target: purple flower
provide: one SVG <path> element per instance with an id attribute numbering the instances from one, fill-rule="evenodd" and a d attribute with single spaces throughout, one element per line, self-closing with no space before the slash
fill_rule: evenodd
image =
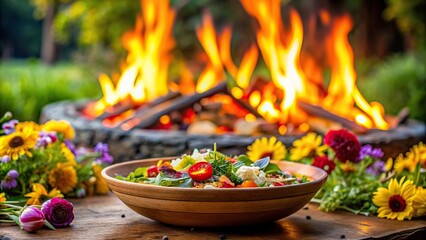
<path id="1" fill-rule="evenodd" d="M 4 179 L 1 183 L 1 187 L 5 189 L 11 189 L 16 187 L 17 185 L 17 181 L 15 180 L 19 177 L 19 173 L 15 170 L 11 169 L 6 175 Z"/>
<path id="2" fill-rule="evenodd" d="M 42 211 L 39 209 L 35 207 L 31 206 L 28 206 L 22 213 L 19 218 L 23 229 L 29 232 L 33 232 L 39 229 L 44 225 L 45 221 L 45 217 Z"/>
<path id="3" fill-rule="evenodd" d="M 74 143 L 71 141 L 66 139 L 65 141 L 64 139 L 64 142 L 68 149 L 70 149 L 70 151 L 75 155 L 73 156 L 77 156 L 76 148 Z"/>
<path id="4" fill-rule="evenodd" d="M 43 203 L 41 209 L 45 216 L 48 221 L 55 227 L 65 227 L 69 225 L 73 221 L 74 217 L 73 210 L 73 206 L 71 203 L 64 199 L 57 197 L 55 197 Z"/>
<path id="5" fill-rule="evenodd" d="M 365 145 L 361 147 L 360 153 L 357 159 L 358 162 L 365 158 L 366 156 L 370 156 L 370 157 L 378 159 L 382 157 L 383 157 L 384 153 L 383 152 L 380 148 L 374 148 L 370 145 Z"/>
<path id="6" fill-rule="evenodd" d="M 113 161 L 113 157 L 109 154 L 108 149 L 108 144 L 105 144 L 101 142 L 100 142 L 94 147 L 94 151 L 99 153 L 102 155 L 94 161 L 97 163 L 100 164 L 111 164 Z"/>
<path id="7" fill-rule="evenodd" d="M 376 161 L 366 169 L 366 173 L 377 176 L 384 172 L 385 172 L 385 162 L 381 161 Z"/>
<path id="8" fill-rule="evenodd" d="M 56 132 L 49 132 L 41 131 L 43 132 L 39 132 L 39 137 L 37 140 L 36 148 L 45 147 L 50 144 L 56 142 L 58 139 Z"/>
<path id="9" fill-rule="evenodd" d="M 10 120 L 10 121 L 3 124 L 2 126 L 3 130 L 4 128 L 5 134 L 9 134 L 14 132 L 15 130 L 15 125 L 20 121 L 14 119 Z"/>
<path id="10" fill-rule="evenodd" d="M 6 156 L 1 157 L 1 161 L 2 163 L 6 163 L 10 161 L 10 157 L 8 155 L 4 155 Z"/>

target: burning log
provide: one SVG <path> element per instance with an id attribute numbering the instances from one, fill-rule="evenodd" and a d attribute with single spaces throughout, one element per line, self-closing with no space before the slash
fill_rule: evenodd
<path id="1" fill-rule="evenodd" d="M 145 114 L 138 116 L 139 123 L 132 127 L 147 128 L 153 126 L 162 116 L 170 113 L 176 110 L 190 107 L 204 98 L 212 96 L 218 93 L 227 93 L 227 85 L 225 81 L 222 81 L 214 87 L 204 92 L 200 93 L 195 93 L 191 95 L 183 96 L 175 100 L 166 101 L 151 108 Z"/>
<path id="2" fill-rule="evenodd" d="M 315 116 L 333 121 L 339 123 L 344 127 L 356 133 L 364 133 L 368 131 L 368 129 L 348 119 L 339 116 L 330 112 L 319 106 L 314 105 L 306 102 L 300 101 L 298 103 L 298 107 L 299 107 L 310 115 Z"/>
<path id="3" fill-rule="evenodd" d="M 122 114 L 127 111 L 133 109 L 137 110 L 138 109 L 147 109 L 160 104 L 167 101 L 174 99 L 182 95 L 178 92 L 170 92 L 166 95 L 160 97 L 152 101 L 142 105 L 135 105 L 129 101 L 125 101 L 124 103 L 120 102 L 112 107 L 113 110 L 110 112 L 106 112 L 95 118 L 98 120 L 103 120 L 108 118 L 112 118 L 121 114 Z M 137 115 L 141 114 L 140 113 L 139 111 Z"/>

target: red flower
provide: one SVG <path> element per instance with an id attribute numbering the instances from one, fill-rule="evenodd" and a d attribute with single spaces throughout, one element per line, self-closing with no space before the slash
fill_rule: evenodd
<path id="1" fill-rule="evenodd" d="M 347 161 L 356 162 L 360 152 L 361 146 L 357 137 L 353 134 L 344 129 L 339 130 L 331 130 L 325 135 L 324 139 L 324 143 L 333 149 L 335 153 L 338 160 L 343 163 Z"/>
<path id="2" fill-rule="evenodd" d="M 335 166 L 335 165 L 334 161 L 330 160 L 327 156 L 319 156 L 315 157 L 313 162 L 312 165 L 313 166 L 318 167 L 324 170 L 329 174 L 334 170 Z"/>

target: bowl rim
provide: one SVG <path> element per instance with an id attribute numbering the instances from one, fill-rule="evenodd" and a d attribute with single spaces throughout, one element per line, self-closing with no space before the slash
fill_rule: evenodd
<path id="1" fill-rule="evenodd" d="M 121 167 L 128 165 L 136 165 L 140 163 L 152 161 L 157 160 L 163 160 L 168 161 L 174 159 L 178 157 L 158 157 L 154 158 L 138 159 L 114 164 L 106 167 L 102 170 L 101 174 L 109 185 L 122 185 L 135 188 L 145 188 L 148 190 L 155 190 L 157 189 L 166 192 L 192 193 L 195 191 L 202 193 L 203 192 L 243 192 L 252 191 L 256 192 L 275 191 L 278 189 L 288 189 L 299 188 L 305 186 L 315 185 L 324 183 L 328 176 L 327 172 L 320 168 L 313 166 L 295 162 L 283 160 L 284 161 L 271 160 L 275 163 L 280 162 L 285 162 L 285 164 L 298 165 L 302 165 L 306 168 L 311 168 L 320 173 L 320 177 L 309 182 L 302 183 L 291 185 L 268 187 L 246 188 L 207 188 L 209 189 L 201 188 L 189 188 L 177 187 L 161 186 L 155 185 L 130 182 L 116 179 L 107 173 L 111 171 L 116 168 Z M 125 191 L 118 191 L 121 192 Z"/>

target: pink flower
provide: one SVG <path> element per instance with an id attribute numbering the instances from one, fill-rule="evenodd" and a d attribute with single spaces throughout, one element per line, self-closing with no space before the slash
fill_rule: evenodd
<path id="1" fill-rule="evenodd" d="M 319 156 L 315 157 L 313 162 L 312 165 L 313 166 L 320 168 L 324 170 L 329 174 L 334 170 L 335 166 L 335 165 L 334 161 L 330 160 L 327 156 Z"/>
<path id="2" fill-rule="evenodd" d="M 69 225 L 73 221 L 74 217 L 73 210 L 73 206 L 71 203 L 64 199 L 57 197 L 55 197 L 43 203 L 42 207 L 42 211 L 44 214 L 47 220 L 55 227 L 65 227 Z"/>
<path id="3" fill-rule="evenodd" d="M 324 143 L 333 149 L 336 155 L 336 157 L 340 162 L 344 163 L 347 161 L 356 162 L 360 152 L 361 146 L 359 142 L 357 137 L 353 134 L 344 129 L 339 130 L 331 130 L 325 135 L 324 139 Z"/>
<path id="4" fill-rule="evenodd" d="M 45 221 L 45 217 L 42 211 L 39 209 L 35 207 L 31 206 L 28 206 L 22 213 L 19 218 L 23 229 L 29 232 L 33 232 L 39 229 L 44 225 Z"/>

